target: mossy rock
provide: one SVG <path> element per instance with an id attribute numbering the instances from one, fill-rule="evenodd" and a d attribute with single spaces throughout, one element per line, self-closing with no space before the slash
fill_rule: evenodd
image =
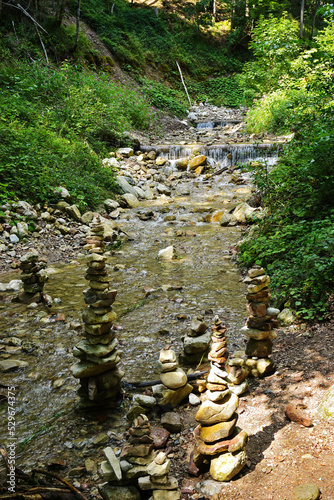
<path id="1" fill-rule="evenodd" d="M 89 53 L 86 53 L 84 57 L 87 62 L 88 63 L 95 66 L 95 62 L 93 54 L 91 52 L 87 52 Z"/>
<path id="2" fill-rule="evenodd" d="M 114 67 L 115 65 L 115 64 L 113 60 L 110 56 L 106 56 L 106 62 L 107 62 L 109 66 Z"/>
<path id="3" fill-rule="evenodd" d="M 169 74 L 171 70 L 170 69 L 169 65 L 162 63 L 159 68 L 161 72 L 166 73 L 164 74 Z"/>

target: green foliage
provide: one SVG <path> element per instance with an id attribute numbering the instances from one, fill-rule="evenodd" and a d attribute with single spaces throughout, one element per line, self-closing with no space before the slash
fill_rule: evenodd
<path id="1" fill-rule="evenodd" d="M 266 132 L 279 134 L 289 132 L 295 117 L 296 110 L 307 96 L 306 92 L 302 90 L 289 89 L 280 89 L 266 95 L 259 101 L 255 102 L 254 106 L 249 111 L 247 115 L 247 129 L 252 133 L 257 133 Z"/>
<path id="2" fill-rule="evenodd" d="M 334 221 L 334 125 L 333 76 L 334 24 L 328 24 L 317 35 L 309 49 L 301 51 L 292 31 L 285 48 L 283 43 L 277 58 L 272 57 L 272 67 L 267 71 L 269 61 L 265 52 L 261 52 L 265 46 L 271 48 L 279 33 L 279 41 L 284 39 L 282 32 L 268 33 L 266 38 L 258 32 L 258 60 L 252 65 L 248 65 L 246 72 L 258 68 L 257 77 L 263 69 L 263 79 L 258 78 L 253 88 L 263 94 L 247 114 L 248 132 L 294 132 L 295 138 L 284 151 L 278 165 L 269 172 L 265 167 L 254 172 L 254 182 L 263 195 L 263 201 L 271 215 L 260 223 L 257 231 L 240 246 L 240 262 L 248 266 L 257 263 L 264 266 L 272 277 L 272 284 L 280 307 L 286 300 L 305 319 L 324 318 L 328 313 L 328 300 L 334 289 Z M 284 69 L 274 85 L 272 75 Z M 252 81 L 253 75 L 247 73 L 244 81 Z M 262 69 L 261 60 L 265 63 Z"/>
<path id="3" fill-rule="evenodd" d="M 202 82 L 193 82 L 189 79 L 186 80 L 188 90 L 192 98 L 197 101 L 204 101 L 208 100 L 209 102 L 218 106 L 238 107 L 244 104 L 244 93 L 242 87 L 240 86 L 237 77 L 229 76 L 225 77 L 223 76 L 218 78 L 207 79 Z"/>
<path id="4" fill-rule="evenodd" d="M 297 21 L 289 18 L 286 14 L 279 18 L 276 18 L 271 15 L 267 19 L 262 16 L 253 31 L 253 36 L 250 45 L 255 59 L 245 64 L 241 81 L 246 91 L 246 97 L 251 102 L 254 97 L 258 97 L 264 92 L 276 89 L 282 76 L 290 72 L 291 63 L 298 55 L 301 47 L 299 38 L 298 25 Z"/>
<path id="5" fill-rule="evenodd" d="M 334 164 L 334 126 L 332 122 L 332 113 L 323 112 L 319 118 L 300 123 L 300 129 L 296 135 L 296 139 L 286 148 L 278 165 L 268 174 L 265 169 L 257 170 L 254 178 L 258 188 L 262 191 L 265 205 L 270 209 L 270 216 L 260 223 L 257 233 L 243 243 L 240 249 L 240 262 L 248 266 L 256 263 L 264 266 L 273 279 L 272 284 L 276 294 L 278 305 L 282 305 L 288 300 L 301 316 L 307 319 L 325 317 L 327 312 L 327 303 L 329 295 L 333 292 L 334 282 Z"/>
<path id="6" fill-rule="evenodd" d="M 16 124 L 0 125 L 0 181 L 3 188 L 1 194 L 0 201 L 4 202 L 15 197 L 33 202 L 44 202 L 53 198 L 53 186 L 65 185 L 72 194 L 76 204 L 82 208 L 91 207 L 96 207 L 102 199 L 107 197 L 108 193 L 115 190 L 114 173 L 110 170 L 102 167 L 101 161 L 84 142 L 61 138 L 51 131 L 47 131 L 44 127 L 29 127 Z"/>
<path id="7" fill-rule="evenodd" d="M 170 67 L 170 72 L 164 74 L 169 81 L 175 83 L 179 78 L 175 61 L 178 61 L 182 69 L 194 77 L 200 77 L 204 74 L 220 74 L 222 70 L 236 71 L 241 69 L 240 58 L 227 53 L 225 39 L 213 40 L 201 30 L 194 12 L 189 11 L 190 6 L 180 4 L 177 8 L 186 16 L 185 20 L 179 15 L 165 12 L 161 9 L 157 17 L 152 8 L 135 5 L 123 0 L 116 0 L 113 16 L 106 12 L 106 5 L 97 0 L 82 0 L 82 14 L 102 38 L 105 43 L 122 65 L 128 64 L 137 70 L 143 78 L 147 72 L 147 66 L 157 68 L 168 63 Z"/>
<path id="8" fill-rule="evenodd" d="M 164 109 L 180 117 L 184 116 L 186 112 L 186 107 L 187 103 L 184 97 L 184 93 L 172 89 L 163 84 L 151 81 L 152 80 L 144 79 L 142 81 L 142 90 L 149 98 L 151 103 L 156 107 L 160 109 Z"/>
<path id="9" fill-rule="evenodd" d="M 49 200 L 54 187 L 61 184 L 67 187 L 78 204 L 82 206 L 96 207 L 100 200 L 110 192 L 115 190 L 114 173 L 102 166 L 101 159 L 109 150 L 126 142 L 124 132 L 133 128 L 148 128 L 153 118 L 153 111 L 139 91 L 125 85 L 121 86 L 106 76 L 73 69 L 68 63 L 64 63 L 59 69 L 37 65 L 16 64 L 10 67 L 6 65 L 0 66 L 0 84 L 3 90 L 0 96 L 0 169 L 1 201 L 17 197 L 35 202 Z"/>

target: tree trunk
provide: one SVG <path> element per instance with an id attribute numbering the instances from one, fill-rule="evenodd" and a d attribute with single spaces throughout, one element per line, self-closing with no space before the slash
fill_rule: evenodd
<path id="1" fill-rule="evenodd" d="M 56 16 L 58 26 L 61 26 L 64 13 L 65 7 L 65 0 L 60 0 L 60 2 L 58 3 L 58 7 L 57 18 Z"/>
<path id="2" fill-rule="evenodd" d="M 317 0 L 315 5 L 315 9 L 313 18 L 312 25 L 311 40 L 313 37 L 315 28 L 315 24 L 316 20 L 317 12 L 320 6 L 320 0 Z"/>
<path id="3" fill-rule="evenodd" d="M 304 16 L 305 4 L 305 0 L 301 0 L 301 6 L 300 23 L 300 39 L 304 38 L 303 37 L 303 32 Z"/>
<path id="4" fill-rule="evenodd" d="M 80 25 L 79 27 L 80 14 L 81 0 L 78 0 L 76 15 L 76 33 L 75 42 L 74 46 L 73 51 L 76 51 L 78 43 L 79 35 L 79 31 Z"/>
<path id="5" fill-rule="evenodd" d="M 213 21 L 215 24 L 216 20 L 216 0 L 213 0 Z"/>

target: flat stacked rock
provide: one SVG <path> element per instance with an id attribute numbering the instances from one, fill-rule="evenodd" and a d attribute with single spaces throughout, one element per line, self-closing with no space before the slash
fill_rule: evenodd
<path id="1" fill-rule="evenodd" d="M 72 374 L 80 380 L 81 386 L 79 394 L 89 407 L 98 404 L 105 404 L 109 401 L 116 399 L 120 391 L 121 385 L 121 379 L 124 373 L 117 369 L 121 352 L 117 350 L 118 341 L 112 328 L 116 315 L 112 309 L 112 305 L 115 300 L 117 291 L 110 289 L 109 279 L 105 265 L 107 258 L 100 253 L 96 253 L 95 249 L 91 249 L 88 258 L 88 268 L 85 278 L 89 281 L 90 287 L 84 291 L 85 301 L 88 306 L 84 311 L 82 316 L 85 326 L 85 339 L 79 342 L 73 351 L 74 356 L 79 358 L 79 362 L 71 367 Z M 99 237 L 99 225 L 92 230 Z"/>
<path id="2" fill-rule="evenodd" d="M 210 473 L 213 479 L 220 481 L 228 481 L 241 471 L 247 460 L 245 449 L 247 441 L 247 433 L 236 426 L 238 416 L 236 412 L 239 402 L 238 396 L 232 393 L 228 387 L 228 373 L 224 370 L 228 355 L 225 335 L 226 329 L 217 316 L 214 323 L 211 348 L 209 356 L 211 367 L 207 380 L 207 391 L 202 397 L 203 402 L 196 415 L 196 420 L 200 423 L 194 431 L 195 445 L 193 457 L 192 471 L 196 467 L 200 467 L 204 461 L 210 459 Z"/>
<path id="3" fill-rule="evenodd" d="M 225 369 L 227 373 L 227 377 L 228 387 L 230 391 L 238 396 L 243 394 L 248 391 L 249 387 L 248 383 L 247 378 L 249 374 L 249 370 L 246 364 L 245 354 L 242 352 L 242 356 L 238 356 L 236 352 L 233 357 L 228 359 L 225 365 Z"/>
<path id="4" fill-rule="evenodd" d="M 153 490 L 153 498 L 161 498 L 180 499 L 180 493 L 178 490 L 178 482 L 176 478 L 168 475 L 170 469 L 171 463 L 164 452 L 159 452 L 151 463 L 148 465 L 147 470 L 148 475 L 138 479 L 138 485 L 141 490 Z M 167 492 L 173 492 L 173 494 Z"/>
<path id="5" fill-rule="evenodd" d="M 103 224 L 97 224 L 97 225 L 90 229 L 90 231 L 86 238 L 84 240 L 86 244 L 83 247 L 84 250 L 87 250 L 91 252 L 99 253 L 103 253 L 105 249 L 104 236 L 104 228 Z"/>
<path id="6" fill-rule="evenodd" d="M 275 368 L 275 363 L 269 356 L 271 356 L 273 344 L 272 340 L 276 338 L 278 334 L 272 329 L 278 326 L 276 318 L 280 311 L 267 305 L 271 297 L 268 286 L 270 282 L 270 278 L 262 267 L 254 267 L 248 271 L 248 277 L 243 281 L 247 286 L 247 308 L 250 314 L 246 322 L 246 326 L 241 329 L 242 333 L 247 336 L 248 340 L 246 348 L 246 354 L 248 358 L 246 364 L 251 374 L 256 377 L 265 375 L 272 372 Z"/>
<path id="7" fill-rule="evenodd" d="M 183 352 L 181 356 L 182 362 L 189 365 L 196 364 L 204 358 L 205 354 L 207 354 L 209 350 L 211 339 L 211 333 L 207 332 L 208 326 L 205 322 L 203 316 L 196 316 L 192 318 L 189 333 L 185 336 L 184 341 Z"/>
<path id="8" fill-rule="evenodd" d="M 22 271 L 21 278 L 23 285 L 23 289 L 24 291 L 19 294 L 16 300 L 23 303 L 42 302 L 43 300 L 43 291 L 45 283 L 48 279 L 48 277 L 45 271 L 47 264 L 43 259 L 40 259 L 37 250 L 33 249 L 21 257 L 19 267 Z"/>
<path id="9" fill-rule="evenodd" d="M 176 354 L 173 350 L 167 346 L 162 350 L 160 351 L 159 362 L 160 377 L 162 384 L 154 388 L 153 394 L 157 398 L 160 405 L 164 406 L 168 404 L 172 405 L 173 407 L 178 405 L 181 401 L 189 395 L 193 388 L 188 382 L 186 373 L 179 367 Z"/>

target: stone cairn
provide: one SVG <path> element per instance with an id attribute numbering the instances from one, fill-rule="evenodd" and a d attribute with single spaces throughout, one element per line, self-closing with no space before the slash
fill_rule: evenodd
<path id="1" fill-rule="evenodd" d="M 275 367 L 274 361 L 269 357 L 272 353 L 273 339 L 277 338 L 277 333 L 272 329 L 278 326 L 276 316 L 280 313 L 279 309 L 274 308 L 267 306 L 271 296 L 268 286 L 270 282 L 270 277 L 265 274 L 265 269 L 258 267 L 254 267 L 248 271 L 248 277 L 243 281 L 247 286 L 247 308 L 251 315 L 247 319 L 246 326 L 241 329 L 242 333 L 247 336 L 248 340 L 246 348 L 246 365 L 250 373 L 256 377 L 263 376 L 274 371 Z"/>
<path id="2" fill-rule="evenodd" d="M 208 326 L 205 322 L 203 316 L 194 316 L 191 321 L 190 330 L 187 334 L 184 339 L 183 352 L 181 356 L 182 362 L 189 365 L 194 364 L 198 364 L 204 357 L 208 352 L 210 345 L 211 337 L 210 331 L 206 333 Z"/>
<path id="3" fill-rule="evenodd" d="M 17 301 L 29 304 L 33 302 L 45 302 L 49 303 L 51 299 L 43 293 L 45 282 L 49 279 L 45 271 L 47 264 L 44 260 L 39 257 L 37 250 L 33 249 L 21 257 L 19 267 L 22 271 L 21 278 L 23 285 L 23 292 L 18 295 Z"/>
<path id="4" fill-rule="evenodd" d="M 162 350 L 160 351 L 159 362 L 160 377 L 162 384 L 153 387 L 153 394 L 156 398 L 158 402 L 162 407 L 169 404 L 175 407 L 185 398 L 190 394 L 193 388 L 191 384 L 188 384 L 187 374 L 179 367 L 176 354 L 168 345 Z"/>
<path id="5" fill-rule="evenodd" d="M 210 474 L 216 481 L 228 481 L 241 471 L 247 460 L 245 449 L 247 441 L 247 433 L 236 426 L 238 416 L 236 412 L 239 402 L 238 396 L 229 391 L 227 379 L 229 374 L 225 371 L 225 365 L 228 355 L 225 335 L 226 329 L 218 317 L 215 317 L 210 354 L 211 367 L 207 380 L 207 390 L 202 397 L 202 403 L 196 415 L 196 419 L 200 424 L 194 429 L 195 446 L 193 454 L 193 462 L 189 470 L 194 470 L 193 465 L 199 467 L 210 459 Z"/>
<path id="6" fill-rule="evenodd" d="M 89 250 L 87 273 L 85 277 L 89 282 L 89 288 L 84 291 L 85 301 L 88 306 L 82 313 L 85 330 L 85 339 L 79 342 L 73 350 L 74 357 L 79 358 L 79 362 L 72 366 L 71 370 L 74 377 L 79 378 L 81 386 L 79 394 L 82 398 L 82 406 L 105 405 L 117 398 L 121 388 L 121 380 L 124 373 L 117 368 L 121 352 L 117 350 L 118 341 L 112 328 L 116 315 L 112 308 L 118 291 L 110 289 L 109 279 L 105 265 L 107 257 L 103 255 L 104 244 L 103 239 L 103 227 L 98 225 L 91 229 L 90 241 L 92 246 Z"/>
<path id="7" fill-rule="evenodd" d="M 119 460 L 115 455 L 111 447 L 105 448 L 104 452 L 106 459 L 100 466 L 105 483 L 98 488 L 103 498 L 110 498 L 113 492 L 120 491 L 114 487 L 126 485 L 130 492 L 132 487 L 133 499 L 136 491 L 139 499 L 138 490 L 133 491 L 137 487 L 142 490 L 152 490 L 153 500 L 178 500 L 180 496 L 177 479 L 168 475 L 170 469 L 171 463 L 164 452 L 154 450 L 155 444 L 154 439 L 148 418 L 144 415 L 139 415 L 134 421 L 129 431 L 129 436 L 126 443 L 122 448 Z"/>

